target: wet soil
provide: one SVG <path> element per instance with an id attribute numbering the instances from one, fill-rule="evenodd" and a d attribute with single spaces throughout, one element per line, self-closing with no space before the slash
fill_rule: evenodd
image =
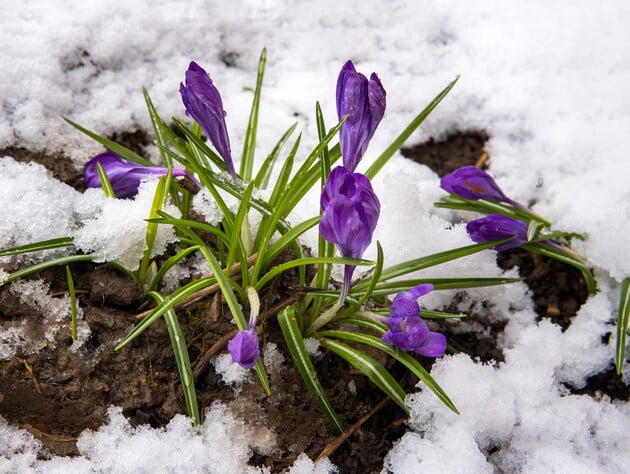
<path id="1" fill-rule="evenodd" d="M 62 322 L 53 344 L 35 353 L 25 353 L 0 363 L 0 413 L 6 420 L 31 432 L 43 442 L 48 454 L 76 455 L 75 439 L 86 428 L 96 429 L 106 421 L 106 408 L 119 405 L 132 424 L 164 425 L 175 415 L 186 410 L 166 327 L 160 320 L 127 347 L 115 352 L 113 348 L 139 320 L 137 316 L 148 309 L 134 282 L 107 265 L 81 264 L 71 266 L 79 303 L 92 334 L 80 350 L 72 352 L 69 322 Z M 197 394 L 201 413 L 215 401 L 220 400 L 249 422 L 270 428 L 277 436 L 277 449 L 272 453 L 253 453 L 251 464 L 269 466 L 274 473 L 289 467 L 302 451 L 314 459 L 324 451 L 343 474 L 381 472 L 383 457 L 406 430 L 404 413 L 363 376 L 326 351 L 314 362 L 325 389 L 345 427 L 360 425 L 339 447 L 331 449 L 338 435 L 322 414 L 293 365 L 274 317 L 282 307 L 291 303 L 301 292 L 296 275 L 287 271 L 261 294 L 265 342 L 275 343 L 284 359 L 280 370 L 270 369 L 271 397 L 266 397 L 255 377 L 250 377 L 236 397 L 233 388 L 225 384 L 209 362 L 212 355 L 223 353 L 235 327 L 220 295 L 214 293 L 176 312 L 184 330 L 195 375 Z M 516 266 L 532 290 L 539 317 L 550 318 L 565 329 L 587 296 L 582 276 L 569 266 L 516 249 L 498 254 L 498 263 L 505 268 Z M 442 175 L 462 165 L 484 162 L 485 131 L 458 133 L 439 141 L 435 140 L 402 151 L 406 157 L 427 165 Z M 495 340 L 505 323 L 491 323 L 473 309 L 468 319 L 471 332 L 446 333 L 452 347 L 485 361 L 503 359 Z M 0 324 L 28 321 L 27 333 L 41 336 L 43 316 L 38 308 L 24 303 L 6 287 L 0 287 Z M 23 161 L 41 162 L 59 179 L 81 190 L 83 186 L 81 175 L 64 156 L 35 155 L 24 149 L 0 150 Z M 610 370 L 592 377 L 586 387 L 574 393 L 605 394 L 614 399 L 630 399 L 628 387 Z M 67 294 L 65 269 L 52 269 L 36 276 L 50 282 L 52 295 Z M 414 391 L 417 381 L 391 360 L 383 361 L 407 391 Z M 115 137 L 139 151 L 147 144 L 146 135 L 139 132 Z M 486 329 L 484 337 L 479 335 L 479 326 Z M 430 369 L 431 360 L 421 360 Z"/>

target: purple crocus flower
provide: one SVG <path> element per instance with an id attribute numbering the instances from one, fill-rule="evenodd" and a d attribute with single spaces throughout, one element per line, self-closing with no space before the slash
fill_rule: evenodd
<path id="1" fill-rule="evenodd" d="M 339 121 L 346 115 L 349 116 L 342 126 L 340 132 L 340 142 L 344 167 L 353 172 L 364 154 L 375 131 L 384 114 L 386 103 L 386 93 L 380 81 L 375 73 L 371 74 L 369 81 L 366 76 L 356 71 L 352 61 L 348 60 L 342 68 L 338 78 L 336 92 L 336 102 Z"/>
<path id="2" fill-rule="evenodd" d="M 332 170 L 323 188 L 321 198 L 322 214 L 319 227 L 320 233 L 324 239 L 335 244 L 343 257 L 360 258 L 370 243 L 380 214 L 380 203 L 372 188 L 369 179 L 360 173 L 352 173 L 344 167 L 339 166 Z M 347 293 L 355 266 L 346 265 L 344 272 L 344 281 L 342 293 L 343 300 Z"/>
<path id="3" fill-rule="evenodd" d="M 93 158 L 86 163 L 84 172 L 84 176 L 86 187 L 101 187 L 101 182 L 98 174 L 97 163 L 101 164 L 111 184 L 117 198 L 130 198 L 137 194 L 140 183 L 149 176 L 164 176 L 168 171 L 168 167 L 150 166 L 144 166 L 127 161 L 114 152 L 108 151 Z M 184 177 L 188 179 L 198 187 L 200 186 L 197 180 L 185 170 L 172 168 L 172 176 Z"/>
<path id="4" fill-rule="evenodd" d="M 380 337 L 382 341 L 406 351 L 412 351 L 426 357 L 439 357 L 444 354 L 446 346 L 446 339 L 444 335 L 430 330 L 426 322 L 420 318 L 420 308 L 417 301 L 418 298 L 432 291 L 434 285 L 424 284 L 415 287 L 406 292 L 398 294 L 394 299 L 390 308 L 390 318 L 383 318 L 390 329 Z"/>
<path id="5" fill-rule="evenodd" d="M 251 312 L 247 330 L 240 331 L 229 341 L 227 346 L 232 358 L 233 363 L 239 363 L 244 369 L 250 369 L 254 366 L 256 361 L 260 354 L 258 337 L 255 329 L 257 314 L 253 311 Z"/>
<path id="6" fill-rule="evenodd" d="M 447 191 L 456 194 L 462 198 L 472 200 L 483 199 L 491 201 L 503 202 L 508 203 L 516 207 L 523 208 L 523 206 L 507 197 L 499 187 L 491 176 L 486 171 L 471 165 L 467 165 L 459 168 L 441 178 L 441 187 Z"/>
<path id="7" fill-rule="evenodd" d="M 509 241 L 494 247 L 495 250 L 500 251 L 520 246 L 522 244 L 528 242 L 527 234 L 528 230 L 528 226 L 525 222 L 500 214 L 490 214 L 485 217 L 471 221 L 467 225 L 466 229 L 473 241 L 481 243 L 513 237 L 513 239 Z"/>
<path id="8" fill-rule="evenodd" d="M 229 172 L 234 180 L 236 180 L 236 174 L 232 158 L 229 138 L 225 121 L 226 112 L 224 110 L 220 94 L 205 70 L 193 61 L 186 72 L 186 84 L 180 83 L 180 93 L 188 115 L 197 121 L 226 164 Z"/>

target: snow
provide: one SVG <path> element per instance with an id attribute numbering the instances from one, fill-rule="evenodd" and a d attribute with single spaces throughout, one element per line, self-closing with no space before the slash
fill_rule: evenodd
<path id="1" fill-rule="evenodd" d="M 234 151 L 242 147 L 259 53 L 265 45 L 269 55 L 262 99 L 258 151 L 262 158 L 294 120 L 303 134 L 301 157 L 315 143 L 314 102 L 320 100 L 328 124 L 335 121 L 334 91 L 337 74 L 344 61 L 351 57 L 362 73 L 377 72 L 387 91 L 387 112 L 359 169 L 363 171 L 408 122 L 457 74 L 462 74 L 458 84 L 409 142 L 415 143 L 456 130 L 485 129 L 492 135 L 487 145 L 493 176 L 508 195 L 519 202 L 535 202 L 534 210 L 552 220 L 559 229 L 583 233 L 587 239 L 575 247 L 595 270 L 600 292 L 588 300 L 565 333 L 549 322 L 537 323 L 531 298 L 523 284 L 471 291 L 463 305 L 490 299 L 489 316 L 508 322 L 501 339 L 506 357 L 502 364 L 485 365 L 464 355 L 443 357 L 431 372 L 462 412 L 454 416 L 427 390 L 409 397 L 412 414 L 408 431 L 389 453 L 385 466 L 393 472 L 628 472 L 630 404 L 568 394 L 564 383 L 580 387 L 588 376 L 612 365 L 614 341 L 604 344 L 601 338 L 612 331 L 620 281 L 630 273 L 630 255 L 625 251 L 630 230 L 630 191 L 624 139 L 630 135 L 630 31 L 627 27 L 630 3 L 624 1 L 555 3 L 442 0 L 359 2 L 269 0 L 236 2 L 191 0 L 184 5 L 171 0 L 82 2 L 69 6 L 58 0 L 33 0 L 20 9 L 0 0 L 0 71 L 0 148 L 16 146 L 49 153 L 64 152 L 80 165 L 103 149 L 62 121 L 64 115 L 100 134 L 151 127 L 140 89 L 144 84 L 162 116 L 184 116 L 177 88 L 190 59 L 209 70 L 222 93 Z M 272 449 L 253 440 L 245 421 L 234 418 L 226 407 L 213 406 L 198 437 L 183 417 L 176 417 L 166 429 L 131 428 L 114 407 L 108 425 L 80 437 L 81 458 L 38 460 L 38 444 L 31 436 L 0 421 L 0 470 L 21 472 L 150 471 L 245 472 L 250 449 Z M 147 212 L 105 208 L 119 204 L 97 202 L 48 177 L 42 168 L 0 157 L 0 198 L 4 213 L 0 225 L 0 247 L 98 229 L 98 222 L 123 213 L 146 217 Z M 436 174 L 396 155 L 373 182 L 384 207 L 376 236 L 385 248 L 387 264 L 469 243 L 462 225 L 452 225 L 450 214 L 431 205 L 442 194 Z M 490 251 L 424 273 L 431 276 L 501 274 Z M 327 472 L 331 465 L 299 458 L 293 472 Z M 97 249 L 93 233 L 85 237 L 85 248 L 110 258 L 109 238 Z M 133 269 L 139 249 L 131 242 L 117 257 Z M 311 194 L 294 215 L 310 218 L 318 198 Z M 453 295 L 437 291 L 425 298 L 425 304 L 439 306 Z M 90 223 L 77 231 L 76 221 Z"/>

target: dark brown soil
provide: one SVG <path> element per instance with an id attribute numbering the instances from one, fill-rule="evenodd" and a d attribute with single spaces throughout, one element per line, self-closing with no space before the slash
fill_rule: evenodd
<path id="1" fill-rule="evenodd" d="M 138 321 L 137 315 L 147 309 L 134 283 L 106 265 L 80 264 L 71 268 L 84 317 L 91 329 L 91 336 L 79 352 L 69 352 L 71 342 L 69 323 L 57 333 L 56 348 L 43 350 L 35 354 L 22 354 L 0 365 L 0 414 L 10 422 L 35 434 L 53 454 L 76 455 L 75 438 L 86 428 L 96 429 L 104 423 L 107 407 L 117 404 L 133 424 L 165 425 L 176 413 L 185 413 L 184 401 L 166 328 L 161 320 L 131 344 L 118 352 L 112 349 Z M 261 295 L 266 342 L 274 342 L 285 359 L 282 370 L 269 373 L 272 396 L 267 398 L 254 376 L 244 384 L 237 399 L 232 388 L 225 385 L 208 360 L 211 353 L 222 353 L 234 327 L 219 295 L 213 294 L 177 313 L 185 333 L 196 378 L 196 389 L 201 412 L 217 400 L 230 404 L 237 415 L 270 428 L 277 434 L 277 450 L 272 456 L 254 453 L 251 464 L 269 466 L 274 473 L 290 466 L 302 451 L 315 459 L 338 435 L 324 417 L 292 364 L 274 317 L 281 306 L 291 303 L 300 291 L 295 275 L 286 273 Z M 360 374 L 349 369 L 347 364 L 328 352 L 316 361 L 316 367 L 335 409 L 347 428 L 365 418 L 359 428 L 328 456 L 342 473 L 373 473 L 381 471 L 383 457 L 406 430 L 404 414 L 395 404 L 384 401 L 384 395 Z M 550 317 L 565 329 L 587 296 L 580 274 L 570 267 L 516 250 L 499 254 L 499 262 L 505 269 L 516 265 L 532 289 L 539 317 Z M 482 132 L 458 133 L 442 141 L 432 141 L 402 152 L 410 158 L 428 165 L 441 175 L 465 164 L 476 163 L 482 155 L 487 135 Z M 503 359 L 495 339 L 505 324 L 490 324 L 472 307 L 469 320 L 489 330 L 481 337 L 478 331 L 447 333 L 452 347 L 485 361 Z M 42 334 L 40 310 L 21 303 L 6 287 L 0 287 L 0 321 L 28 320 L 33 334 Z M 81 176 L 63 156 L 44 156 L 13 148 L 0 153 L 42 163 L 59 179 L 79 189 L 83 188 Z M 604 392 L 614 398 L 628 400 L 628 389 L 611 370 L 592 378 L 580 393 Z M 51 283 L 51 292 L 61 294 L 67 291 L 65 269 L 56 269 L 38 275 Z M 406 390 L 413 391 L 416 381 L 389 359 L 387 365 Z M 147 144 L 146 134 L 139 132 L 116 137 L 139 151 Z M 348 389 L 350 384 L 356 387 L 355 393 Z"/>

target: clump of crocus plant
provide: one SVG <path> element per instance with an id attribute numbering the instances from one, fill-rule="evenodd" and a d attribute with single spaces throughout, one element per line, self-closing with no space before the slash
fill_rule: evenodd
<path id="1" fill-rule="evenodd" d="M 336 167 L 330 174 L 322 191 L 321 200 L 322 213 L 319 229 L 323 238 L 335 244 L 343 257 L 360 258 L 371 242 L 380 212 L 380 203 L 367 177 L 359 173 L 353 173 L 343 167 Z M 344 271 L 344 278 L 341 301 L 345 298 L 350 285 L 352 275 L 355 267 L 351 265 L 346 265 Z"/>
<path id="2" fill-rule="evenodd" d="M 97 164 L 100 163 L 105 172 L 115 194 L 119 198 L 131 198 L 137 194 L 140 183 L 148 177 L 153 176 L 159 177 L 165 175 L 168 171 L 168 167 L 150 166 L 144 166 L 127 161 L 114 152 L 109 151 L 96 156 L 85 164 L 84 176 L 86 187 L 101 187 L 102 184 L 98 172 Z M 199 183 L 194 177 L 184 170 L 172 168 L 172 176 L 177 177 L 184 177 L 188 179 L 197 187 L 199 187 Z"/>
<path id="3" fill-rule="evenodd" d="M 527 235 L 528 227 L 525 222 L 500 214 L 490 214 L 485 217 L 471 221 L 466 226 L 467 231 L 474 242 L 481 243 L 512 238 L 512 240 L 501 244 L 494 247 L 495 250 L 501 251 L 520 246 L 528 241 Z"/>
<path id="4" fill-rule="evenodd" d="M 340 142 L 344 167 L 353 172 L 363 156 L 376 129 L 384 114 L 386 103 L 386 93 L 377 75 L 372 73 L 369 80 L 362 74 L 357 72 L 352 62 L 348 60 L 342 68 L 337 82 L 336 97 L 337 112 L 339 120 L 348 115 L 347 119 L 340 131 Z"/>
<path id="5" fill-rule="evenodd" d="M 417 299 L 433 290 L 433 284 L 421 284 L 397 295 L 390 306 L 390 317 L 384 319 L 389 329 L 382 337 L 382 341 L 406 351 L 410 351 L 428 357 L 439 357 L 444 354 L 446 346 L 446 339 L 444 335 L 430 330 L 427 324 L 420 316 L 420 309 Z"/>
<path id="6" fill-rule="evenodd" d="M 490 201 L 503 202 L 507 203 L 519 208 L 523 206 L 507 197 L 488 173 L 481 169 L 471 165 L 458 168 L 453 172 L 442 177 L 441 182 L 441 187 L 447 191 L 455 194 L 465 199 L 474 200 L 482 199 Z"/>
<path id="7" fill-rule="evenodd" d="M 226 112 L 224 110 L 220 93 L 205 70 L 193 61 L 186 72 L 186 84 L 180 82 L 180 93 L 188 115 L 197 121 L 223 159 L 232 178 L 236 181 L 236 174 L 232 158 L 229 138 L 225 121 Z"/>

